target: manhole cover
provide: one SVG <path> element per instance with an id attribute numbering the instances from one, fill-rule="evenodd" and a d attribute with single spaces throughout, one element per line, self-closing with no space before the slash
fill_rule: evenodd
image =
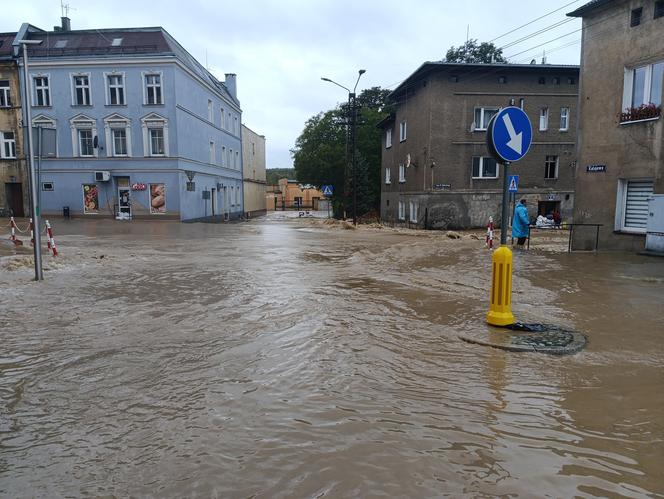
<path id="1" fill-rule="evenodd" d="M 510 351 L 537 352 L 558 355 L 573 354 L 583 349 L 587 343 L 587 338 L 584 334 L 559 327 L 554 325 L 538 324 L 522 324 L 518 323 L 502 330 L 490 333 L 487 337 L 483 338 L 460 336 L 461 340 L 471 343 L 494 347 Z"/>

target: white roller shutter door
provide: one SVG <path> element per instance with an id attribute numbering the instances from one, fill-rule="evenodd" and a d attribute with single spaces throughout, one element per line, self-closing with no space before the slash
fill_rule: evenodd
<path id="1" fill-rule="evenodd" d="M 624 226 L 626 228 L 637 229 L 645 231 L 648 217 L 648 199 L 653 195 L 654 189 L 654 181 L 638 180 L 640 181 L 628 181 L 626 194 Z"/>

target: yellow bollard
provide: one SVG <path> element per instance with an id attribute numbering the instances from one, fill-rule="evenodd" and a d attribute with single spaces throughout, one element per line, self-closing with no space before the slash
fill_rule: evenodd
<path id="1" fill-rule="evenodd" d="M 490 311 L 487 314 L 487 320 L 488 324 L 496 326 L 507 326 L 515 322 L 511 309 L 512 275 L 512 265 L 513 257 L 511 249 L 505 245 L 501 245 L 493 254 L 493 262 L 492 281 Z"/>

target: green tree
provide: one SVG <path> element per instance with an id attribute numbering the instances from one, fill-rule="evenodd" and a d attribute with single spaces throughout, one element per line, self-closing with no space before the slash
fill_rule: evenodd
<path id="1" fill-rule="evenodd" d="M 297 180 L 294 168 L 270 168 L 266 170 L 266 181 L 268 185 L 276 185 L 281 178 L 286 178 L 292 180 Z"/>
<path id="2" fill-rule="evenodd" d="M 350 148 L 348 148 L 347 124 L 349 120 L 348 103 L 345 102 L 334 109 L 320 113 L 306 121 L 303 131 L 296 141 L 295 146 L 291 151 L 297 178 L 300 182 L 316 185 L 330 184 L 334 186 L 333 204 L 336 216 L 342 216 L 344 209 L 349 216 L 352 209 L 352 174 L 349 164 Z M 380 207 L 381 130 L 375 127 L 390 111 L 387 101 L 390 90 L 374 87 L 365 90 L 357 96 L 358 118 L 356 143 L 357 149 L 358 206 L 357 211 L 358 216 Z"/>
<path id="3" fill-rule="evenodd" d="M 447 52 L 445 58 L 445 62 L 458 63 L 508 63 L 502 53 L 502 49 L 496 47 L 493 43 L 485 42 L 478 44 L 477 39 L 470 39 L 464 45 L 457 47 L 452 46 Z"/>

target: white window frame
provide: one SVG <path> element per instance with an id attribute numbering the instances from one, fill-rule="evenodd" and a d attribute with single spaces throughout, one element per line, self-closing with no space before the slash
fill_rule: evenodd
<path id="1" fill-rule="evenodd" d="M 216 160 L 215 142 L 211 139 L 209 142 L 209 155 L 208 159 L 210 164 L 215 164 Z"/>
<path id="2" fill-rule="evenodd" d="M 500 110 L 500 108 L 495 106 L 485 106 L 483 107 L 479 106 L 474 108 L 473 113 L 473 131 L 486 131 L 491 118 L 487 119 L 487 115 L 491 112 L 497 114 Z M 478 124 L 476 117 L 478 109 L 480 113 L 480 120 Z"/>
<path id="3" fill-rule="evenodd" d="M 239 151 L 236 151 L 235 154 L 235 168 L 239 170 L 241 165 L 239 153 Z"/>
<path id="4" fill-rule="evenodd" d="M 126 77 L 125 72 L 103 72 L 104 79 L 105 91 L 105 106 L 126 106 L 127 99 L 126 90 Z M 118 94 L 117 89 L 122 89 L 122 102 L 114 104 L 111 103 L 111 95 L 114 89 Z M 121 84 L 115 84 L 111 85 L 110 77 L 121 77 Z"/>
<path id="5" fill-rule="evenodd" d="M 558 179 L 559 175 L 559 165 L 560 157 L 557 155 L 545 155 L 545 174 L 544 176 L 545 180 L 554 180 Z M 550 165 L 550 158 L 555 158 L 555 168 L 553 177 L 547 177 L 548 169 Z"/>
<path id="6" fill-rule="evenodd" d="M 92 73 L 70 73 L 71 88 L 72 96 L 72 106 L 92 106 L 91 74 Z M 77 100 L 77 89 L 82 88 L 83 92 L 84 102 L 86 94 L 85 91 L 87 88 L 87 102 L 79 103 Z M 87 78 L 87 85 L 77 85 L 76 80 L 78 78 Z"/>
<path id="7" fill-rule="evenodd" d="M 221 166 L 225 166 L 227 167 L 229 166 L 227 160 L 227 151 L 226 146 L 223 146 L 222 144 L 221 153 L 221 159 L 220 157 Z"/>
<path id="8" fill-rule="evenodd" d="M 388 129 L 387 128 L 386 135 L 385 148 L 387 149 L 392 147 L 392 128 Z"/>
<path id="9" fill-rule="evenodd" d="M 389 167 L 385 167 L 385 184 L 387 185 L 391 184 L 391 168 Z"/>
<path id="10" fill-rule="evenodd" d="M 7 81 L 7 86 L 0 86 L 0 108 L 10 107 L 12 106 L 11 101 L 11 83 L 9 79 L 2 81 Z"/>
<path id="11" fill-rule="evenodd" d="M 634 104 L 633 99 L 634 75 L 636 70 L 643 68 L 645 68 L 645 73 L 643 93 L 644 97 L 644 104 L 649 104 L 652 100 L 653 67 L 664 62 L 663 59 L 647 65 L 624 69 L 624 78 L 623 101 L 622 110 L 638 107 L 642 104 Z M 660 94 L 659 98 L 660 102 L 652 102 L 660 107 L 662 104 L 662 97 Z"/>
<path id="12" fill-rule="evenodd" d="M 91 130 L 92 141 L 94 142 L 94 138 L 98 136 L 96 121 L 95 119 L 85 115 L 80 114 L 70 119 L 70 126 L 72 138 L 72 153 L 73 157 L 88 158 L 94 158 L 98 157 L 99 148 L 93 148 L 93 154 L 84 156 L 81 154 L 80 141 L 80 130 Z"/>
<path id="13" fill-rule="evenodd" d="M 169 132 L 168 119 L 156 113 L 151 113 L 141 118 L 141 124 L 143 139 L 144 157 L 169 157 Z M 163 130 L 164 152 L 163 154 L 153 154 L 152 152 L 150 130 L 154 128 L 160 128 Z"/>
<path id="14" fill-rule="evenodd" d="M 418 221 L 418 206 L 416 202 L 411 200 L 409 203 L 409 221 L 412 223 L 417 223 Z"/>
<path id="15" fill-rule="evenodd" d="M 106 151 L 107 157 L 132 157 L 131 123 L 131 120 L 118 114 L 112 114 L 104 119 L 104 126 L 106 145 Z M 114 131 L 119 129 L 124 129 L 126 138 L 126 154 L 118 154 L 115 149 L 115 142 Z"/>
<path id="16" fill-rule="evenodd" d="M 402 120 L 400 123 L 400 142 L 403 142 L 407 140 L 407 124 L 406 120 Z"/>
<path id="17" fill-rule="evenodd" d="M 44 74 L 40 73 L 38 74 L 31 74 L 30 79 L 31 77 L 32 87 L 31 98 L 33 107 L 51 107 L 51 102 L 50 82 L 51 84 L 50 74 Z M 37 97 L 41 91 L 46 98 L 42 100 L 44 100 L 45 104 L 37 104 Z M 46 79 L 46 85 L 37 86 L 37 78 Z"/>
<path id="18" fill-rule="evenodd" d="M 401 200 L 399 201 L 398 202 L 398 219 L 404 222 L 406 217 L 405 212 L 405 202 Z"/>
<path id="19" fill-rule="evenodd" d="M 568 131 L 569 129 L 570 113 L 570 107 L 561 107 L 560 122 L 560 131 Z"/>
<path id="20" fill-rule="evenodd" d="M 16 159 L 16 133 L 12 131 L 0 131 L 0 158 L 5 159 Z M 5 134 L 12 134 L 14 138 L 7 139 Z M 9 151 L 5 150 L 9 147 Z"/>
<path id="21" fill-rule="evenodd" d="M 40 127 L 45 128 L 54 129 L 56 134 L 56 152 L 55 157 L 57 158 L 59 155 L 59 147 L 57 139 L 57 131 L 56 120 L 45 115 L 39 114 L 32 119 L 32 123 L 33 127 Z"/>
<path id="22" fill-rule="evenodd" d="M 549 108 L 547 107 L 542 107 L 541 109 L 540 107 L 539 120 L 539 131 L 547 131 L 548 129 L 549 117 Z"/>
<path id="23" fill-rule="evenodd" d="M 208 99 L 208 121 L 212 123 L 214 123 L 214 119 L 213 102 L 211 99 Z"/>
<path id="24" fill-rule="evenodd" d="M 399 164 L 399 183 L 406 183 L 405 172 L 406 169 L 404 164 Z"/>
<path id="25" fill-rule="evenodd" d="M 239 136 L 239 123 L 238 118 L 236 115 L 234 118 L 234 134 L 237 136 Z"/>
<path id="26" fill-rule="evenodd" d="M 476 180 L 495 179 L 499 178 L 499 165 L 496 161 L 495 176 L 488 176 L 484 175 L 484 161 L 488 159 L 493 159 L 493 158 L 482 156 L 473 156 L 471 160 L 471 178 Z M 475 158 L 479 158 L 479 176 L 474 176 L 473 170 L 474 168 L 474 164 Z"/>
<path id="27" fill-rule="evenodd" d="M 141 71 L 142 78 L 143 96 L 143 105 L 164 105 L 164 84 L 163 71 Z M 160 102 L 148 102 L 148 88 L 160 89 L 159 95 L 160 99 Z M 150 76 L 159 76 L 159 84 L 148 84 L 147 78 Z"/>
<path id="28" fill-rule="evenodd" d="M 227 129 L 226 128 L 226 120 L 225 111 L 224 107 L 221 107 L 220 110 L 220 128 L 223 130 Z"/>
<path id="29" fill-rule="evenodd" d="M 654 187 L 654 178 L 622 178 L 618 180 L 616 205 L 615 222 L 614 226 L 616 231 L 637 234 L 646 234 L 646 228 L 638 228 L 625 226 L 626 209 L 628 185 L 629 182 L 652 182 Z"/>

